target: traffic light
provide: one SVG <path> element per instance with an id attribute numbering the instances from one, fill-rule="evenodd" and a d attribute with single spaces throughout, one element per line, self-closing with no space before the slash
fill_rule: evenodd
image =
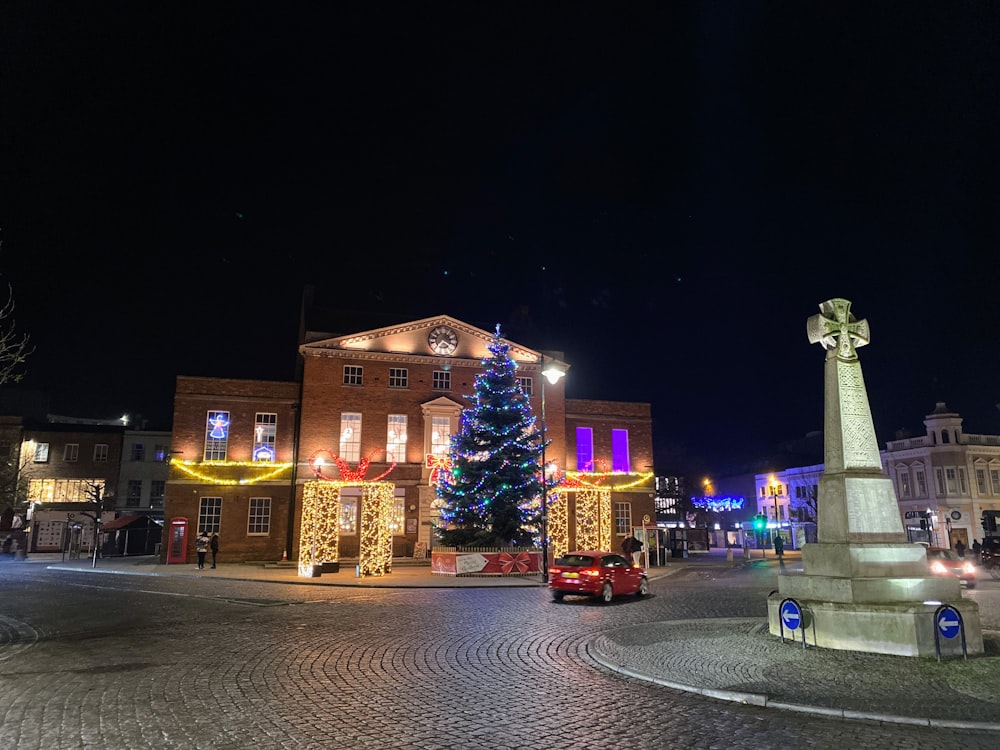
<path id="1" fill-rule="evenodd" d="M 754 530 L 759 532 L 766 530 L 766 515 L 759 513 L 755 515 L 753 522 Z"/>

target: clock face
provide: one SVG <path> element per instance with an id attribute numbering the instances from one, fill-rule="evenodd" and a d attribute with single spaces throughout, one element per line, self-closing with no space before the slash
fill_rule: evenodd
<path id="1" fill-rule="evenodd" d="M 428 343 L 430 348 L 435 354 L 446 355 L 452 354 L 457 349 L 458 338 L 456 332 L 452 329 L 444 325 L 433 328 L 428 336 Z"/>

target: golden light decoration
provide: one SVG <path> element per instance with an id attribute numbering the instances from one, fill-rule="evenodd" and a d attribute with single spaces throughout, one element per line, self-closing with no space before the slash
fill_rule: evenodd
<path id="1" fill-rule="evenodd" d="M 312 480 L 304 483 L 300 527 L 300 535 L 298 565 L 298 575 L 302 577 L 313 577 L 315 573 L 315 566 L 327 562 L 339 561 L 339 527 L 341 486 L 337 484 Z"/>
<path id="2" fill-rule="evenodd" d="M 563 483 L 569 488 L 584 487 L 599 487 L 613 491 L 621 491 L 635 488 L 641 485 L 649 483 L 656 475 L 652 472 L 594 472 L 566 471 Z M 613 484 L 604 485 L 606 479 L 621 480 Z"/>
<path id="3" fill-rule="evenodd" d="M 566 554 L 569 550 L 568 495 L 566 491 L 560 490 L 552 493 L 553 498 L 550 502 L 548 510 L 548 529 L 550 537 L 550 544 L 552 551 L 552 555 L 556 558 Z"/>
<path id="4" fill-rule="evenodd" d="M 393 483 L 381 482 L 366 482 L 362 484 L 360 541 L 359 556 L 359 573 L 363 576 L 380 576 L 391 572 L 392 562 L 392 517 L 395 485 Z"/>
<path id="5" fill-rule="evenodd" d="M 292 463 L 217 461 L 202 461 L 180 460 L 173 457 L 168 464 L 187 476 L 208 484 L 227 485 L 252 485 L 283 478 L 289 475 L 293 466 Z M 251 476 L 246 476 L 248 469 Z M 241 476 L 232 476 L 237 473 Z"/>
<path id="6" fill-rule="evenodd" d="M 610 533 L 611 525 L 611 490 L 607 488 L 598 488 L 586 487 L 576 491 L 576 522 L 577 544 L 580 548 L 589 549 L 607 550 L 611 549 L 611 537 Z"/>

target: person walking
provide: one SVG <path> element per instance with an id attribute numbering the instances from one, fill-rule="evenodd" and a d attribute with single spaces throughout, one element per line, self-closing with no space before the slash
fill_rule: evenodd
<path id="1" fill-rule="evenodd" d="M 200 570 L 204 569 L 206 556 L 210 547 L 210 539 L 206 531 L 202 530 L 196 539 L 197 567 Z"/>
<path id="2" fill-rule="evenodd" d="M 973 542 L 972 548 L 976 563 L 980 561 L 981 556 L 982 546 L 978 539 L 974 539 Z"/>
<path id="3" fill-rule="evenodd" d="M 211 537 L 210 545 L 212 560 L 211 568 L 216 570 L 216 560 L 219 548 L 219 537 L 218 533 L 213 533 Z"/>
<path id="4" fill-rule="evenodd" d="M 954 545 L 955 550 L 960 558 L 964 558 L 965 554 L 966 547 L 960 538 Z"/>

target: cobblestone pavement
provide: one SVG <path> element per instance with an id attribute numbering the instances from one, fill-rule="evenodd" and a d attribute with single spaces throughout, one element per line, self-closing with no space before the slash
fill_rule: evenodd
<path id="1" fill-rule="evenodd" d="M 620 745 L 637 748 L 831 748 L 854 744 L 900 748 L 995 748 L 1000 735 L 959 724 L 952 728 L 828 717 L 715 699 L 655 683 L 666 676 L 677 681 L 735 673 L 726 685 L 768 690 L 788 680 L 795 694 L 823 671 L 898 690 L 927 708 L 957 698 L 946 676 L 962 663 L 870 656 L 873 663 L 849 673 L 825 651 L 795 649 L 759 633 L 776 570 L 771 563 L 677 565 L 653 581 L 648 599 L 623 598 L 607 605 L 577 598 L 554 604 L 537 580 L 502 586 L 454 580 L 449 588 L 417 586 L 421 571 L 410 574 L 410 585 L 386 587 L 388 581 L 310 580 L 245 580 L 228 570 L 210 577 L 179 570 L 169 575 L 103 575 L 30 564 L 0 565 L 0 746 L 21 750 L 77 748 L 505 748 Z M 986 582 L 965 595 L 979 600 L 986 617 L 995 617 L 1000 583 Z M 924 685 L 909 686 L 898 668 L 924 662 Z M 765 659 L 771 646 L 788 659 L 782 665 Z M 991 696 L 966 695 L 982 708 Z M 996 657 L 972 660 L 994 668 Z"/>

